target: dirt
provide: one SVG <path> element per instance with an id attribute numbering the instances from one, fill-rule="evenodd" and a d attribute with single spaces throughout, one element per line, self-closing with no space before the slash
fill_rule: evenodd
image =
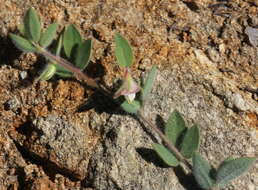
<path id="1" fill-rule="evenodd" d="M 244 132 L 257 131 L 258 127 L 258 71 L 258 58 L 257 47 L 253 47 L 244 31 L 246 27 L 258 27 L 258 5 L 256 1 L 248 0 L 235 1 L 189 0 L 182 1 L 172 0 L 155 1 L 151 0 L 132 0 L 126 1 L 112 0 L 108 1 L 78 0 L 33 1 L 29 0 L 0 0 L 0 112 L 0 189 L 102 189 L 92 186 L 87 177 L 92 166 L 92 156 L 106 136 L 103 128 L 107 125 L 112 115 L 116 114 L 110 102 L 87 87 L 84 82 L 73 79 L 63 79 L 56 77 L 48 81 L 37 81 L 36 79 L 47 61 L 43 57 L 30 53 L 23 53 L 16 49 L 7 35 L 11 32 L 17 33 L 17 29 L 26 10 L 32 6 L 38 11 L 45 26 L 55 21 L 60 24 L 60 30 L 69 23 L 75 24 L 85 39 L 94 39 L 93 54 L 90 65 L 85 72 L 91 77 L 101 79 L 102 84 L 112 89 L 117 88 L 117 81 L 123 74 L 117 65 L 114 54 L 114 35 L 117 31 L 127 38 L 133 47 L 135 58 L 132 70 L 135 78 L 139 78 L 154 65 L 158 66 L 160 73 L 178 71 L 175 75 L 170 77 L 182 85 L 179 89 L 180 93 L 186 94 L 187 87 L 190 83 L 200 87 L 204 90 L 204 101 L 209 103 L 202 105 L 205 109 L 217 107 L 220 112 L 225 114 L 225 119 L 234 126 L 232 134 L 243 128 Z M 59 118 L 61 124 L 53 123 L 51 127 L 66 125 L 75 130 L 71 134 L 82 134 L 82 136 L 74 139 L 75 144 L 56 147 L 41 139 L 43 129 L 37 125 L 38 120 L 48 122 L 49 117 Z M 65 147 L 82 146 L 84 154 L 74 153 L 74 159 L 82 160 L 85 164 L 76 161 L 72 163 L 64 160 L 70 157 Z M 186 115 L 187 119 L 198 120 L 198 105 L 194 106 L 193 112 L 187 111 L 193 115 Z M 250 179 L 243 182 L 250 190 L 254 187 L 256 182 L 250 183 Z M 247 156 L 257 156 L 255 144 Z M 64 158 L 58 157 L 58 150 L 64 153 Z M 257 137 L 257 133 L 254 134 L 252 143 Z M 241 189 L 235 185 L 233 189 Z M 175 98 L 175 102 L 181 102 Z M 171 98 L 165 96 L 161 98 Z M 212 102 L 213 98 L 217 100 Z"/>

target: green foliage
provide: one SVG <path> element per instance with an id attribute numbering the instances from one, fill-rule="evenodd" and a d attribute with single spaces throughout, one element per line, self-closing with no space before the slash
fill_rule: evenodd
<path id="1" fill-rule="evenodd" d="M 178 159 L 189 164 L 186 159 L 192 158 L 193 166 L 193 174 L 199 186 L 205 189 L 210 189 L 214 187 L 222 187 L 248 170 L 257 159 L 246 157 L 236 159 L 230 158 L 226 159 L 219 167 L 215 175 L 214 170 L 209 164 L 200 154 L 196 152 L 198 148 L 200 135 L 198 127 L 195 125 L 188 129 L 184 120 L 179 112 L 175 109 L 170 116 L 165 126 L 165 136 L 178 151 L 172 151 L 162 144 L 153 144 L 153 148 L 168 166 L 178 166 L 180 163 Z M 54 57 L 44 49 L 52 43 L 55 38 L 58 26 L 56 23 L 49 25 L 43 33 L 41 31 L 41 22 L 35 10 L 31 8 L 25 13 L 24 22 L 20 25 L 19 29 L 23 37 L 14 34 L 10 34 L 10 38 L 17 48 L 26 52 L 35 52 L 40 53 L 53 60 L 48 64 L 38 79 L 46 80 L 50 79 L 55 73 L 63 77 L 70 77 L 74 75 L 59 64 L 66 63 L 62 58 Z M 86 68 L 90 60 L 92 44 L 91 40 L 83 41 L 81 35 L 74 25 L 69 25 L 62 36 L 61 34 L 55 49 L 51 51 L 57 56 L 61 56 L 63 46 L 65 55 L 74 65 L 82 70 Z M 137 114 L 141 108 L 142 104 L 149 97 L 157 71 L 155 65 L 151 70 L 142 89 L 141 96 L 141 101 L 133 100 L 134 95 L 141 89 L 134 80 L 131 75 L 127 73 L 127 83 L 124 84 L 118 94 L 127 96 L 132 95 L 129 102 L 125 101 L 121 104 L 121 108 L 125 111 L 132 114 Z M 119 34 L 116 34 L 115 39 L 116 46 L 115 53 L 119 67 L 126 67 L 125 71 L 129 72 L 128 67 L 133 64 L 133 51 L 128 41 Z M 216 177 L 214 180 L 212 176 Z"/>
<path id="2" fill-rule="evenodd" d="M 156 66 L 153 66 L 149 74 L 148 75 L 144 85 L 141 92 L 141 96 L 142 102 L 146 101 L 147 97 L 148 98 L 152 88 L 154 81 L 154 80 L 156 76 L 157 70 Z"/>
<path id="3" fill-rule="evenodd" d="M 85 41 L 79 45 L 76 52 L 75 61 L 75 66 L 83 70 L 84 69 L 86 68 L 89 62 L 91 54 L 92 44 L 92 40 L 87 40 Z"/>
<path id="4" fill-rule="evenodd" d="M 182 155 L 186 158 L 191 158 L 194 152 L 198 149 L 199 143 L 199 130 L 197 126 L 195 125 L 188 129 L 184 136 L 182 140 L 181 146 L 181 150 L 180 151 Z"/>
<path id="5" fill-rule="evenodd" d="M 154 149 L 161 158 L 167 165 L 175 167 L 179 165 L 179 162 L 177 158 L 166 148 L 162 145 L 155 143 L 154 142 L 153 147 Z"/>
<path id="6" fill-rule="evenodd" d="M 232 180 L 238 177 L 248 170 L 254 162 L 255 162 L 256 158 L 244 157 L 240 158 L 234 159 L 227 159 L 223 162 L 221 164 L 218 169 L 216 177 L 216 184 L 220 187 L 222 187 L 226 185 Z"/>
<path id="7" fill-rule="evenodd" d="M 222 187 L 229 183 L 231 180 L 236 178 L 249 169 L 254 162 L 256 158 L 244 158 L 234 159 L 230 157 L 223 162 L 220 166 L 217 172 L 216 176 L 216 180 L 212 178 L 215 176 L 215 171 L 203 157 L 200 154 L 196 152 L 198 148 L 200 139 L 199 141 L 200 136 L 198 127 L 195 125 L 190 128 L 187 128 L 183 119 L 180 113 L 176 110 L 172 112 L 172 113 L 165 127 L 165 135 L 175 146 L 180 152 L 183 157 L 187 159 L 192 158 L 193 166 L 193 174 L 197 182 L 201 188 L 206 189 L 210 189 L 214 187 Z M 174 152 L 172 152 L 162 145 L 156 144 L 152 147 L 164 161 L 166 163 L 171 166 L 176 166 Z"/>
<path id="8" fill-rule="evenodd" d="M 207 161 L 203 158 L 201 156 L 199 153 L 195 152 L 193 155 L 192 161 L 193 163 L 193 174 L 197 182 L 201 188 L 206 189 L 211 189 L 215 184 L 214 185 L 214 181 L 211 177 L 212 168 L 211 167 Z"/>
<path id="9" fill-rule="evenodd" d="M 64 47 L 64 49 L 65 53 L 68 58 L 71 58 L 72 51 L 73 51 L 75 47 L 82 43 L 82 39 L 80 34 L 79 32 L 74 25 L 70 24 L 66 29 L 64 33 L 63 43 Z"/>
<path id="10" fill-rule="evenodd" d="M 73 75 L 73 73 L 65 69 L 65 68 L 58 64 L 55 64 L 56 69 L 56 73 L 54 73 L 58 75 L 58 76 L 66 78 L 67 77 L 72 77 Z M 56 46 L 54 51 L 56 55 L 60 56 L 58 55 L 60 55 L 63 43 L 63 35 L 60 35 Z"/>
<path id="11" fill-rule="evenodd" d="M 18 25 L 18 30 L 22 35 L 23 37 L 27 36 L 25 34 L 25 28 L 24 23 L 20 23 L 22 24 Z"/>
<path id="12" fill-rule="evenodd" d="M 45 68 L 41 74 L 38 79 L 43 80 L 48 80 L 52 78 L 56 71 L 56 65 L 54 64 L 47 64 L 46 68 Z"/>
<path id="13" fill-rule="evenodd" d="M 175 145 L 177 145 L 179 144 L 179 140 L 184 131 L 187 129 L 186 126 L 185 122 L 180 113 L 176 110 L 174 110 L 170 116 L 166 124 L 165 129 L 165 134 L 170 141 Z"/>
<path id="14" fill-rule="evenodd" d="M 57 54 L 59 57 L 61 52 L 63 41 L 63 35 L 60 35 L 57 41 L 56 47 L 54 52 L 56 56 Z"/>
<path id="15" fill-rule="evenodd" d="M 116 44 L 115 53 L 118 63 L 119 66 L 122 67 L 128 67 L 132 65 L 133 63 L 133 52 L 131 47 L 128 41 L 119 34 L 117 33 L 115 36 L 115 42 Z"/>
<path id="16" fill-rule="evenodd" d="M 89 62 L 91 54 L 92 44 L 92 40 L 89 40 L 83 41 L 81 36 L 79 32 L 74 25 L 70 24 L 66 29 L 63 36 L 63 44 L 65 55 L 71 60 L 74 65 L 82 70 L 86 68 Z M 62 77 L 72 77 L 74 73 L 72 73 L 61 66 L 57 64 L 57 69 L 56 74 L 57 74 Z"/>
<path id="17" fill-rule="evenodd" d="M 124 101 L 121 105 L 122 109 L 127 112 L 133 114 L 137 114 L 141 106 L 139 101 L 133 100 L 135 101 L 133 101 L 130 103 L 129 103 L 126 101 Z"/>
<path id="18" fill-rule="evenodd" d="M 52 42 L 54 39 L 55 38 L 58 27 L 58 24 L 56 23 L 52 23 L 54 24 L 49 25 L 45 31 L 41 36 L 39 43 L 41 46 L 41 47 L 45 48 L 49 46 Z"/>
<path id="19" fill-rule="evenodd" d="M 38 42 L 40 38 L 41 32 L 41 23 L 39 18 L 36 12 L 33 8 L 30 8 L 26 13 L 24 19 L 24 28 L 26 37 L 28 37 L 28 39 L 34 42 Z"/>
<path id="20" fill-rule="evenodd" d="M 27 52 L 35 52 L 38 50 L 30 43 L 31 42 L 22 37 L 18 36 L 14 34 L 10 34 L 10 37 L 15 46 L 22 51 Z"/>
<path id="21" fill-rule="evenodd" d="M 54 23 L 48 26 L 44 32 L 41 32 L 41 26 L 40 19 L 34 9 L 30 8 L 26 13 L 24 18 L 24 22 L 19 27 L 19 31 L 25 38 L 21 37 L 14 34 L 10 34 L 11 39 L 17 48 L 23 51 L 28 52 L 35 52 L 39 53 L 46 52 L 45 48 L 49 46 L 55 39 L 58 27 L 58 23 Z M 64 52 L 66 56 L 70 59 L 75 66 L 81 69 L 85 69 L 89 62 L 91 53 L 92 44 L 91 40 L 82 41 L 81 35 L 74 25 L 69 25 L 66 29 L 63 35 L 60 35 L 56 46 L 54 50 L 50 52 L 54 52 L 56 56 L 60 56 L 61 54 L 62 47 L 64 47 Z M 43 80 L 47 80 L 51 78 L 55 74 L 56 74 L 62 77 L 72 77 L 73 73 L 65 69 L 64 67 L 52 60 L 50 60 L 49 64 L 42 73 L 39 78 Z M 62 62 L 62 59 L 59 60 Z"/>

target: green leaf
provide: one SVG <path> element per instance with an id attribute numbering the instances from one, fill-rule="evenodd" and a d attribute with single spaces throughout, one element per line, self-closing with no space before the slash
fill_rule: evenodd
<path id="1" fill-rule="evenodd" d="M 133 100 L 135 101 L 133 101 L 130 103 L 129 103 L 126 101 L 124 101 L 121 105 L 122 109 L 127 112 L 129 113 L 136 114 L 139 110 L 141 106 L 139 101 Z"/>
<path id="2" fill-rule="evenodd" d="M 176 167 L 177 166 L 179 165 L 179 162 L 175 156 L 166 148 L 163 145 L 155 143 L 152 145 L 154 149 L 160 157 L 167 165 Z"/>
<path id="3" fill-rule="evenodd" d="M 74 25 L 73 26 L 72 24 L 68 26 L 65 31 L 64 34 L 63 42 L 64 48 L 65 53 L 68 58 L 71 58 L 71 54 L 73 49 L 80 44 L 81 44 L 82 41 L 81 36 L 79 32 Z"/>
<path id="4" fill-rule="evenodd" d="M 84 69 L 86 68 L 89 62 L 91 54 L 92 42 L 92 40 L 87 40 L 85 41 L 81 44 L 78 46 L 76 53 L 75 64 L 75 66 L 83 70 Z"/>
<path id="5" fill-rule="evenodd" d="M 199 153 L 195 152 L 193 155 L 192 162 L 193 160 L 193 174 L 197 182 L 201 188 L 206 189 L 210 189 L 215 185 L 214 182 L 214 181 L 210 176 L 212 169 L 208 162 L 203 158 L 201 156 Z"/>
<path id="6" fill-rule="evenodd" d="M 181 151 L 180 151 L 182 155 L 186 158 L 191 158 L 194 152 L 198 149 L 199 143 L 199 130 L 197 126 L 195 125 L 188 129 L 182 140 L 181 147 Z"/>
<path id="7" fill-rule="evenodd" d="M 131 47 L 127 40 L 121 36 L 121 35 L 117 33 L 115 36 L 115 44 L 116 42 L 115 54 L 118 61 L 119 66 L 124 67 L 128 67 L 132 65 L 133 63 L 133 52 Z"/>
<path id="8" fill-rule="evenodd" d="M 187 128 L 186 127 L 185 122 L 180 113 L 176 110 L 174 110 L 170 116 L 165 126 L 165 134 L 171 142 L 175 145 L 179 144 L 179 138 L 182 134 Z"/>
<path id="9" fill-rule="evenodd" d="M 59 56 L 61 52 L 63 40 L 63 35 L 60 35 L 58 39 L 58 40 L 55 50 L 55 55 L 58 55 Z"/>
<path id="10" fill-rule="evenodd" d="M 36 52 L 37 50 L 29 41 L 24 38 L 21 37 L 14 34 L 10 34 L 10 37 L 12 41 L 15 45 L 16 47 L 22 51 L 29 52 Z"/>
<path id="11" fill-rule="evenodd" d="M 255 162 L 256 158 L 244 157 L 235 159 L 228 160 L 228 159 L 221 164 L 218 169 L 216 177 L 216 184 L 220 187 L 222 187 L 226 185 L 232 180 L 238 177 L 248 170 L 254 162 Z"/>
<path id="12" fill-rule="evenodd" d="M 56 65 L 54 64 L 47 64 L 46 68 L 45 68 L 39 77 L 40 80 L 47 80 L 51 79 L 54 75 L 56 71 Z"/>
<path id="13" fill-rule="evenodd" d="M 146 81 L 142 89 L 141 93 L 141 97 L 142 101 L 145 101 L 149 95 L 151 91 L 155 77 L 156 77 L 157 70 L 156 66 L 153 66 L 150 72 L 147 77 Z"/>
<path id="14" fill-rule="evenodd" d="M 42 35 L 40 39 L 39 43 L 43 48 L 47 47 L 51 44 L 53 40 L 56 36 L 57 28 L 58 30 L 58 24 L 56 23 L 54 23 L 48 26 L 48 27 Z"/>
<path id="15" fill-rule="evenodd" d="M 74 74 L 58 64 L 56 64 L 56 74 L 62 77 L 67 78 L 74 76 L 72 75 Z"/>
<path id="16" fill-rule="evenodd" d="M 58 64 L 56 64 L 56 75 L 57 75 L 64 78 L 69 78 L 73 76 L 73 73 L 69 71 L 60 65 Z M 60 35 L 58 40 L 57 45 L 55 49 L 55 54 L 59 56 L 62 48 L 63 39 L 63 35 Z"/>
<path id="17" fill-rule="evenodd" d="M 20 23 L 22 24 L 18 25 L 18 29 L 19 31 L 22 35 L 23 36 L 25 37 L 26 36 L 25 33 L 25 28 L 24 23 Z"/>
<path id="18" fill-rule="evenodd" d="M 40 20 L 36 12 L 33 8 L 30 8 L 26 13 L 25 18 L 24 16 L 24 21 L 25 33 L 29 39 L 35 42 L 38 42 L 40 38 L 41 30 L 41 25 Z"/>

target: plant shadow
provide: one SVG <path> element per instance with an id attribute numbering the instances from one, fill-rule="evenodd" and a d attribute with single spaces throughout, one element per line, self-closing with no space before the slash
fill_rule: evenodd
<path id="1" fill-rule="evenodd" d="M 165 163 L 163 161 L 159 156 L 153 149 L 140 147 L 141 148 L 136 148 L 136 151 L 145 161 L 149 163 L 153 163 L 156 166 L 162 168 L 167 168 L 171 167 L 169 166 Z"/>
<path id="2" fill-rule="evenodd" d="M 153 164 L 157 167 L 164 168 L 171 168 L 171 166 L 167 165 L 159 156 L 153 149 L 145 148 L 139 147 L 141 148 L 136 148 L 136 152 L 148 163 L 152 163 Z M 183 170 L 181 166 L 177 166 L 179 167 L 173 167 L 174 172 L 178 179 L 181 185 L 187 190 L 202 190 L 198 185 L 195 180 L 194 176 L 192 174 L 190 175 L 186 175 Z"/>
<path id="3" fill-rule="evenodd" d="M 13 44 L 8 36 L 4 37 L 0 36 L 0 48 L 1 46 L 0 53 L 0 66 L 5 64 L 6 65 L 11 65 L 15 62 L 13 61 L 22 54 L 22 51 L 18 50 Z"/>
<path id="4" fill-rule="evenodd" d="M 182 167 L 179 166 L 174 168 L 175 175 L 177 176 L 178 180 L 183 187 L 187 190 L 202 190 L 198 185 L 193 175 L 192 174 L 188 175 L 185 174 L 182 168 Z"/>
<path id="5" fill-rule="evenodd" d="M 163 118 L 159 115 L 157 115 L 156 118 L 156 124 L 159 129 L 164 133 L 165 130 L 165 126 L 166 124 Z"/>

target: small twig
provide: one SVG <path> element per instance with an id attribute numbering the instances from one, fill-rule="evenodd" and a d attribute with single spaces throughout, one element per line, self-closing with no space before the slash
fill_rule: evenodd
<path id="1" fill-rule="evenodd" d="M 169 149 L 175 156 L 178 160 L 185 164 L 186 167 L 190 170 L 192 170 L 192 166 L 182 155 L 178 150 L 167 138 L 157 127 L 142 115 L 143 114 L 139 112 L 137 115 L 139 118 L 149 125 L 150 128 L 155 131 L 166 144 Z"/>
<path id="2" fill-rule="evenodd" d="M 39 53 L 53 61 L 57 62 L 58 63 L 66 69 L 74 73 L 76 77 L 77 77 L 84 80 L 88 86 L 92 87 L 93 88 L 99 89 L 100 87 L 96 81 L 86 75 L 78 68 L 72 65 L 71 63 L 64 59 L 58 56 L 54 55 L 42 48 L 41 47 Z"/>

